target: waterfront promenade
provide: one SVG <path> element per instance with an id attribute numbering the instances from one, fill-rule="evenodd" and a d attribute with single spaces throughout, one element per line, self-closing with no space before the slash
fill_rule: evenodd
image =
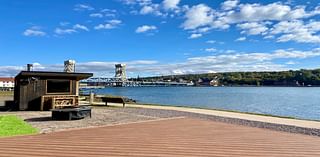
<path id="1" fill-rule="evenodd" d="M 310 156 L 320 156 L 320 137 L 301 135 L 243 126 L 190 118 L 177 117 L 173 118 L 146 121 L 128 124 L 81 129 L 75 129 L 67 131 L 62 131 L 46 134 L 5 138 L 1 138 L 0 149 L 0 156 L 7 157 L 21 156 L 25 157 L 56 156 L 70 157 L 81 156 L 149 156 L 160 157 L 213 156 L 223 157 L 232 156 L 275 156 L 279 157 Z"/>
<path id="2" fill-rule="evenodd" d="M 246 126 L 263 128 L 268 129 L 287 132 L 304 134 L 316 136 L 320 136 L 320 121 L 303 120 L 299 119 L 288 118 L 271 116 L 260 115 L 244 113 L 228 111 L 223 111 L 206 109 L 192 108 L 184 107 L 166 106 L 152 105 L 130 104 L 125 105 L 128 107 L 136 108 L 153 109 L 161 111 L 165 110 L 168 111 L 173 111 L 180 112 L 182 116 L 201 117 L 205 119 L 211 119 L 211 120 Z M 111 103 L 110 102 L 109 106 L 121 107 L 121 104 Z"/>
<path id="3" fill-rule="evenodd" d="M 128 107 L 150 108 L 152 109 L 171 110 L 178 111 L 195 113 L 207 115 L 223 117 L 253 121 L 268 123 L 292 126 L 305 128 L 309 128 L 320 129 L 320 122 L 318 121 L 304 120 L 288 118 L 284 118 L 272 116 L 268 116 L 251 114 L 237 112 L 227 111 L 223 111 L 206 109 L 190 108 L 185 107 L 165 106 L 149 105 L 145 105 L 129 104 Z M 113 104 L 111 105 L 118 106 L 119 106 L 119 104 Z"/>

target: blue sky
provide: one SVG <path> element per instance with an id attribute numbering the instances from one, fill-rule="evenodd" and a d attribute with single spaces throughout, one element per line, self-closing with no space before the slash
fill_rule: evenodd
<path id="1" fill-rule="evenodd" d="M 130 77 L 143 76 L 195 73 L 239 71 L 276 71 L 301 68 L 312 69 L 320 67 L 320 4 L 318 0 L 302 1 L 284 1 L 230 0 L 226 1 L 210 0 L 110 0 L 67 0 L 27 0 L 0 0 L 0 19 L 2 20 L 0 28 L 0 52 L 1 56 L 0 69 L 0 76 L 14 76 L 19 71 L 25 69 L 25 64 L 34 62 L 35 70 L 62 71 L 63 60 L 74 59 L 77 63 L 77 71 L 82 72 L 94 72 L 96 76 L 113 76 L 114 63 L 127 63 L 128 73 Z"/>

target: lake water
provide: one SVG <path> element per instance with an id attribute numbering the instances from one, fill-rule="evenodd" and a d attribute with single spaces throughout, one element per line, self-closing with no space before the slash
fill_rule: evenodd
<path id="1" fill-rule="evenodd" d="M 269 114 L 283 116 L 287 116 L 306 119 L 320 120 L 320 87 L 314 87 L 309 88 L 293 87 L 113 87 L 102 89 L 97 89 L 93 91 L 98 94 L 109 94 L 129 97 L 136 100 L 141 103 L 148 103 L 170 105 L 186 106 L 208 108 L 214 109 L 233 110 L 245 112 L 250 112 L 264 114 Z"/>

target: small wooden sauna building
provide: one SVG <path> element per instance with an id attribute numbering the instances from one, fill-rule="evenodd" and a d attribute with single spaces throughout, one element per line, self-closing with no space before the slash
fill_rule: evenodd
<path id="1" fill-rule="evenodd" d="M 14 110 L 47 110 L 69 106 L 78 106 L 79 88 L 79 81 L 93 76 L 93 73 L 78 73 L 56 72 L 30 71 L 22 71 L 15 77 L 14 98 Z"/>

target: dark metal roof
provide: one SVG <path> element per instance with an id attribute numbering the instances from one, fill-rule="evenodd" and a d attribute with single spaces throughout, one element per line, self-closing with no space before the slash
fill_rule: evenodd
<path id="1" fill-rule="evenodd" d="M 73 73 L 61 72 L 57 72 L 39 71 L 22 71 L 15 77 L 17 78 L 30 77 L 34 77 L 51 78 L 59 78 L 59 79 L 63 78 L 79 80 L 86 79 L 93 76 L 93 73 Z"/>

